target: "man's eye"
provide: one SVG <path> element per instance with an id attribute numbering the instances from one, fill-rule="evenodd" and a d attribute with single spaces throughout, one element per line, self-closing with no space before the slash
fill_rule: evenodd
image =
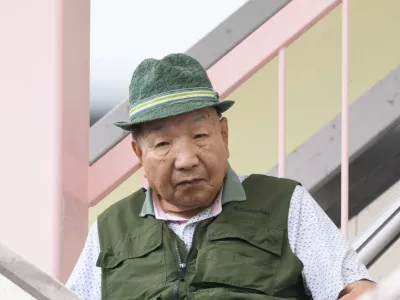
<path id="1" fill-rule="evenodd" d="M 161 147 L 165 147 L 169 145 L 169 143 L 167 142 L 161 142 L 157 144 L 156 145 L 157 148 Z"/>
<path id="2" fill-rule="evenodd" d="M 207 136 L 207 134 L 196 134 L 195 137 L 195 139 L 198 139 L 203 138 Z"/>

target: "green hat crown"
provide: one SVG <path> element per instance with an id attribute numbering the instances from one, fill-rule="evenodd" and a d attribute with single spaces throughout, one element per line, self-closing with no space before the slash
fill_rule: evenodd
<path id="1" fill-rule="evenodd" d="M 171 54 L 160 60 L 154 59 L 146 59 L 134 70 L 129 88 L 129 122 L 118 122 L 114 124 L 126 130 L 130 130 L 136 124 L 186 113 L 196 110 L 208 107 L 218 107 L 221 112 L 225 111 L 233 105 L 233 101 L 219 101 L 218 93 L 214 91 L 213 87 L 205 69 L 193 58 L 185 54 Z"/>

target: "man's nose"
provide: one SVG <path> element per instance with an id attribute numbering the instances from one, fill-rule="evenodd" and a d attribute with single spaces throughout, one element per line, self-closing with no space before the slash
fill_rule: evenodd
<path id="1" fill-rule="evenodd" d="M 198 149 L 197 145 L 191 142 L 186 141 L 181 143 L 176 147 L 175 153 L 175 168 L 183 170 L 181 169 L 187 170 L 192 168 L 198 165 L 199 164 Z"/>

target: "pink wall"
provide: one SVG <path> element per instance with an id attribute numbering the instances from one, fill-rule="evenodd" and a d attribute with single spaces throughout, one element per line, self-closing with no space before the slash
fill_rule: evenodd
<path id="1" fill-rule="evenodd" d="M 90 0 L 46 0 L 40 1 L 14 0 L 0 2 L 0 99 L 2 107 L 0 111 L 1 148 L 0 163 L 1 196 L 0 201 L 0 240 L 45 271 L 61 280 L 65 280 L 80 251 L 87 233 L 87 186 L 89 111 L 89 22 Z"/>

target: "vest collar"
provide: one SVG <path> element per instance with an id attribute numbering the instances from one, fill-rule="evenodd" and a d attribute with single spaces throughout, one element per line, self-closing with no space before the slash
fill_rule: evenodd
<path id="1" fill-rule="evenodd" d="M 222 194 L 222 205 L 230 202 L 239 201 L 246 201 L 246 195 L 243 187 L 240 180 L 234 170 L 233 170 L 229 164 L 228 167 L 227 172 L 224 179 L 224 188 Z M 142 217 L 149 215 L 155 216 L 153 200 L 152 195 L 152 190 L 150 186 L 146 192 L 145 200 L 143 205 L 142 210 L 139 216 Z"/>

